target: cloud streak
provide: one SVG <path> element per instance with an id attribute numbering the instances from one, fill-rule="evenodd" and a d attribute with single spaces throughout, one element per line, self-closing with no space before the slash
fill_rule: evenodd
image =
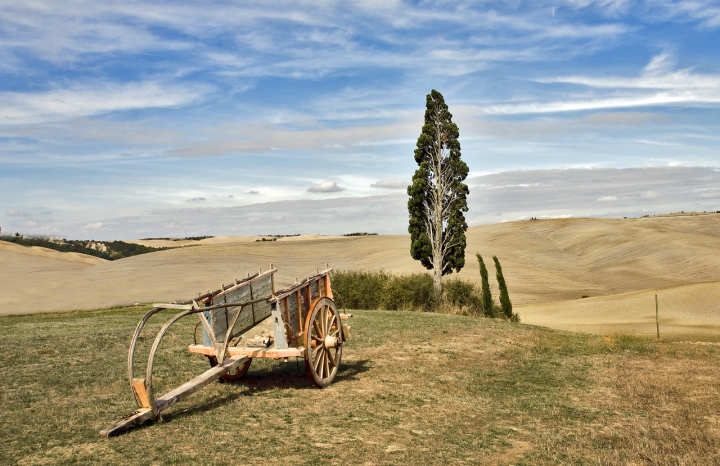
<path id="1" fill-rule="evenodd" d="M 558 101 L 495 105 L 487 107 L 483 112 L 489 114 L 506 114 L 549 113 L 616 108 L 627 108 L 682 104 L 689 105 L 720 105 L 720 75 L 695 74 L 689 69 L 673 71 L 669 68 L 675 63 L 669 53 L 665 52 L 654 57 L 636 78 L 571 76 L 548 79 L 539 79 L 538 82 L 550 84 L 554 83 L 571 84 L 592 88 L 612 90 L 612 94 L 604 97 L 589 99 L 585 98 L 574 98 Z"/>
<path id="2" fill-rule="evenodd" d="M 124 84 L 107 83 L 86 85 L 34 93 L 4 92 L 0 93 L 0 124 L 34 123 L 95 115 L 111 112 L 153 108 L 168 108 L 186 105 L 199 99 L 204 93 L 200 88 L 160 83 L 155 81 Z"/>

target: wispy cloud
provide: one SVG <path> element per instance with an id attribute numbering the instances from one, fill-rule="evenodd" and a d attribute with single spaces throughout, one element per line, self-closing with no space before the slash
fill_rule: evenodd
<path id="1" fill-rule="evenodd" d="M 146 82 L 124 84 L 104 83 L 97 83 L 89 85 L 76 85 L 72 87 L 32 93 L 6 92 L 0 93 L 0 124 L 10 124 L 33 123 L 94 115 L 110 112 L 154 108 L 165 108 L 186 105 L 200 98 L 205 91 L 198 86 L 191 87 L 150 81 Z"/>
<path id="2" fill-rule="evenodd" d="M 628 108 L 678 104 L 695 105 L 715 105 L 720 103 L 720 75 L 697 74 L 688 69 L 672 71 L 671 68 L 675 61 L 666 51 L 653 58 L 636 78 L 571 76 L 537 80 L 543 83 L 575 84 L 592 88 L 613 90 L 610 94 L 598 98 L 572 97 L 561 101 L 535 102 L 495 105 L 487 107 L 483 112 L 491 114 L 548 113 L 587 110 L 599 110 L 613 108 Z"/>
<path id="3" fill-rule="evenodd" d="M 235 153 L 259 153 L 275 150 L 296 150 L 303 149 L 326 150 L 366 144 L 371 142 L 376 145 L 384 142 L 391 143 L 400 136 L 405 137 L 418 131 L 417 124 L 408 121 L 378 126 L 351 126 L 343 128 L 328 128 L 310 129 L 258 123 L 249 125 L 224 125 L 214 128 L 206 128 L 205 131 L 210 135 L 211 139 L 186 144 L 167 151 L 167 155 L 182 157 L 209 157 Z"/>
<path id="4" fill-rule="evenodd" d="M 581 116 L 570 116 L 535 119 L 505 119 L 486 116 L 481 118 L 477 117 L 479 110 L 475 108 L 463 108 L 455 112 L 463 118 L 462 134 L 466 135 L 518 139 L 530 138 L 538 136 L 555 136 L 565 133 L 581 133 L 602 128 L 637 127 L 652 125 L 659 126 L 669 124 L 672 118 L 660 112 L 603 111 Z"/>

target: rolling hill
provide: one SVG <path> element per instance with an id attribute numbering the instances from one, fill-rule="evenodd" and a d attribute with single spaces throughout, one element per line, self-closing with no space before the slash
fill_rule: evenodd
<path id="1" fill-rule="evenodd" d="M 699 214 L 628 219 L 560 219 L 501 223 L 471 227 L 467 234 L 466 266 L 459 275 L 464 279 L 480 281 L 474 254 L 479 251 L 485 258 L 494 279 L 491 255 L 500 257 L 513 301 L 524 321 L 554 327 L 589 331 L 629 329 L 628 315 L 646 324 L 647 316 L 633 317 L 630 303 L 642 298 L 632 292 L 646 290 L 641 311 L 654 313 L 654 293 L 671 293 L 661 306 L 663 314 L 672 312 L 669 303 L 683 303 L 681 321 L 693 313 L 708 313 L 710 322 L 720 322 L 720 311 L 711 311 L 718 285 L 706 282 L 720 282 L 720 214 Z M 278 279 L 279 285 L 288 284 L 328 263 L 335 268 L 383 269 L 397 273 L 423 272 L 423 268 L 409 256 L 409 236 L 330 237 L 312 235 L 284 238 L 271 242 L 255 242 L 255 237 L 219 237 L 191 242 L 192 246 L 136 256 L 111 262 L 51 251 L 0 244 L 0 294 L 5 298 L 1 314 L 15 314 L 101 308 L 143 302 L 188 299 L 200 293 L 273 264 L 279 267 Z M 146 246 L 161 246 L 151 241 L 142 241 Z M 708 283 L 700 287 L 683 287 L 699 283 Z M 604 328 L 603 322 L 616 322 Z"/>

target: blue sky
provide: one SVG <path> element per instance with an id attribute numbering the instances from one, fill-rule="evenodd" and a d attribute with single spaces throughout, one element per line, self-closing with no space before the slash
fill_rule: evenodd
<path id="1" fill-rule="evenodd" d="M 17 2 L 0 2 L 0 227 L 6 232 L 100 239 L 203 235 L 377 232 L 406 233 L 406 187 L 415 169 L 413 150 L 422 125 L 425 97 L 433 87 L 444 95 L 460 131 L 463 158 L 470 166 L 470 225 L 535 217 L 634 216 L 680 210 L 720 210 L 720 2 L 703 1 L 427 2 L 374 1 L 352 2 Z"/>

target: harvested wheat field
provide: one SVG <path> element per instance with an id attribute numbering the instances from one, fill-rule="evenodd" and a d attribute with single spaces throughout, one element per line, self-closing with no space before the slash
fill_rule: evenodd
<path id="1" fill-rule="evenodd" d="M 459 277 L 480 282 L 474 252 L 482 253 L 493 277 L 492 254 L 500 258 L 514 305 L 528 323 L 591 332 L 626 331 L 653 334 L 654 294 L 660 294 L 663 335 L 683 338 L 698 334 L 704 339 L 711 338 L 718 328 L 717 286 L 712 284 L 687 288 L 680 286 L 720 281 L 720 214 L 701 214 L 630 219 L 561 219 L 502 223 L 469 228 L 466 264 Z M 310 235 L 283 238 L 270 242 L 255 242 L 256 237 L 219 237 L 184 243 L 164 240 L 140 242 L 149 246 L 183 246 L 174 249 L 113 261 L 5 244 L 0 249 L 2 315 L 100 308 L 157 301 L 183 300 L 274 263 L 279 268 L 278 279 L 280 285 L 293 282 L 327 263 L 338 269 L 382 269 L 397 273 L 423 272 L 423 268 L 409 256 L 409 236 L 332 237 Z"/>
<path id="2" fill-rule="evenodd" d="M 658 318 L 661 337 L 677 340 L 691 340 L 720 341 L 720 282 L 710 282 L 657 289 L 653 289 L 600 297 L 523 306 L 516 308 L 522 321 L 529 324 L 538 325 L 573 331 L 600 334 L 627 333 L 646 336 L 657 336 L 655 295 L 658 296 Z"/>

